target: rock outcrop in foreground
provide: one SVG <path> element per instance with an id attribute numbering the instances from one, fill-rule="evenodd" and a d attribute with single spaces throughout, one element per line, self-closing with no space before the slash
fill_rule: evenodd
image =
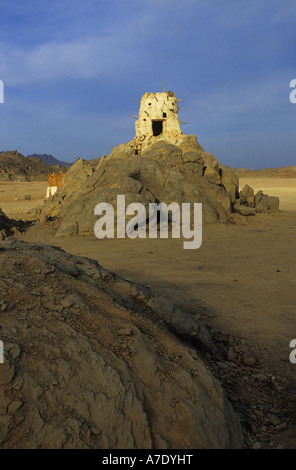
<path id="1" fill-rule="evenodd" d="M 213 346 L 207 331 L 197 318 L 179 310 L 167 300 L 149 289 L 124 280 L 104 269 L 95 261 L 71 255 L 58 248 L 11 239 L 0 243 L 0 310 L 1 322 L 0 337 L 4 344 L 5 362 L 0 365 L 0 448 L 235 448 L 243 445 L 239 421 L 218 382 L 213 377 L 200 358 L 199 348 L 210 350 Z"/>

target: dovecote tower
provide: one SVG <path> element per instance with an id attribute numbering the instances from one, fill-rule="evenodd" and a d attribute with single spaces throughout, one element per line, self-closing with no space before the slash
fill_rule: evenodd
<path id="1" fill-rule="evenodd" d="M 156 138 L 160 138 L 175 144 L 178 137 L 182 135 L 178 113 L 178 101 L 184 101 L 180 99 L 178 100 L 172 91 L 167 92 L 153 93 L 146 92 L 141 99 L 138 119 L 135 124 L 136 136 L 132 142 L 135 149 L 135 154 L 141 154 L 141 150 L 152 142 Z"/>

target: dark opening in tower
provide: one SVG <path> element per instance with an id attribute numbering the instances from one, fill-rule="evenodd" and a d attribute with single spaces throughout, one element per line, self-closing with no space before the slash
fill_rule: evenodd
<path id="1" fill-rule="evenodd" d="M 152 126 L 153 134 L 154 136 L 158 136 L 158 135 L 162 134 L 163 130 L 163 121 L 161 120 L 152 120 Z"/>

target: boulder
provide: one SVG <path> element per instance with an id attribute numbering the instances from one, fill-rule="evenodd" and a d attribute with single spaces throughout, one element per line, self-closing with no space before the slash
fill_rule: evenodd
<path id="1" fill-rule="evenodd" d="M 174 144 L 176 145 L 180 148 L 181 148 L 183 156 L 186 152 L 191 151 L 193 151 L 197 152 L 201 154 L 204 153 L 204 149 L 201 146 L 197 141 L 197 137 L 195 135 L 191 134 L 187 135 L 185 134 L 181 134 L 180 136 L 179 134 Z"/>
<path id="2" fill-rule="evenodd" d="M 261 190 L 256 193 L 256 194 L 254 198 L 255 208 L 256 208 L 256 212 L 260 213 L 269 212 L 278 212 L 279 210 L 279 198 L 274 196 L 269 196 L 265 194 L 264 195 L 262 190 Z"/>
<path id="3" fill-rule="evenodd" d="M 239 193 L 240 203 L 248 207 L 254 207 L 255 203 L 254 202 L 254 189 L 250 187 L 247 183 Z"/>
<path id="4" fill-rule="evenodd" d="M 205 163 L 200 152 L 194 151 L 189 151 L 185 153 L 184 153 L 182 158 L 184 163 L 188 163 L 192 162 L 193 163 L 197 163 L 203 166 Z"/>
<path id="5" fill-rule="evenodd" d="M 233 205 L 234 212 L 238 213 L 244 216 L 255 215 L 255 210 L 253 207 L 249 207 L 245 205 L 241 205 L 239 200 Z"/>
<path id="6" fill-rule="evenodd" d="M 229 195 L 231 202 L 234 203 L 238 197 L 239 180 L 234 169 L 230 168 L 229 166 L 224 165 L 220 165 L 221 182 L 226 191 Z"/>
<path id="7" fill-rule="evenodd" d="M 214 169 L 211 167 L 205 167 L 204 175 L 207 179 L 210 182 L 219 185 L 221 182 L 221 177 L 218 171 Z"/>
<path id="8" fill-rule="evenodd" d="M 113 157 L 118 158 L 125 159 L 130 157 L 134 155 L 134 151 L 130 146 L 129 144 L 120 144 L 120 145 L 114 148 L 111 152 L 109 156 L 111 158 Z M 104 159 L 102 159 L 101 158 L 100 163 L 104 161 Z"/>
<path id="9" fill-rule="evenodd" d="M 219 165 L 218 161 L 214 156 L 213 154 L 206 152 L 205 151 L 202 155 L 206 166 L 213 169 L 217 170 L 219 169 Z"/>
<path id="10" fill-rule="evenodd" d="M 8 305 L 1 313 L 1 339 L 4 345 L 5 357 L 4 364 L 0 364 L 0 448 L 97 449 L 177 449 L 242 448 L 243 438 L 239 421 L 220 384 L 201 360 L 201 350 L 212 352 L 215 347 L 206 328 L 195 316 L 180 310 L 168 300 L 148 288 L 123 279 L 103 268 L 96 261 L 71 255 L 56 247 L 12 240 L 0 242 L 1 296 L 7 299 Z"/>

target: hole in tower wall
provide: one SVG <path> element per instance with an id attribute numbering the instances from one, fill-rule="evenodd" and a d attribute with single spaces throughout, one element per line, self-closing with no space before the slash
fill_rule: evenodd
<path id="1" fill-rule="evenodd" d="M 163 130 L 163 121 L 161 120 L 152 120 L 152 128 L 153 134 L 154 136 L 158 136 L 158 135 L 162 134 Z"/>

